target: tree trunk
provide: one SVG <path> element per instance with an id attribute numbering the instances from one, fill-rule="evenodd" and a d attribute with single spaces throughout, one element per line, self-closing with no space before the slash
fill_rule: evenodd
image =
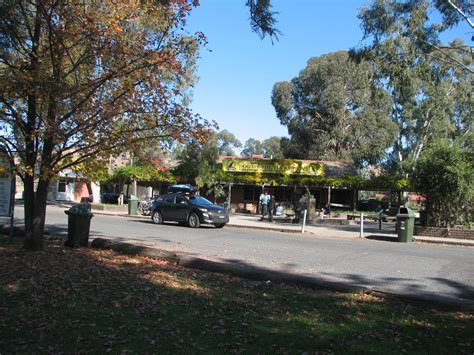
<path id="1" fill-rule="evenodd" d="M 25 144 L 26 152 L 24 158 L 25 170 L 24 181 L 24 207 L 25 229 L 25 235 L 24 248 L 28 250 L 40 250 L 43 248 L 42 239 L 35 239 L 35 229 L 34 225 L 36 209 L 36 199 L 34 187 L 34 179 L 37 157 L 37 148 L 35 142 L 35 134 L 37 107 L 37 103 L 36 88 L 34 88 L 27 94 L 27 121 L 25 125 Z M 39 64 L 38 57 L 38 50 L 41 34 L 41 15 L 38 1 L 35 6 L 36 11 L 34 31 L 31 39 L 32 47 L 30 59 L 31 61 L 29 71 L 32 76 L 37 77 Z"/>
<path id="2" fill-rule="evenodd" d="M 34 205 L 35 200 L 34 183 L 34 177 L 27 174 L 26 175 L 23 180 L 24 186 L 24 209 L 25 231 L 25 235 L 24 248 L 30 250 L 38 250 L 39 247 L 35 245 L 33 237 L 33 227 Z"/>
<path id="3" fill-rule="evenodd" d="M 33 226 L 33 238 L 42 246 L 43 242 L 44 228 L 45 224 L 45 220 L 47 201 L 47 196 L 49 181 L 40 180 L 38 186 L 36 194 L 35 209 L 34 213 Z"/>
<path id="4" fill-rule="evenodd" d="M 25 249 L 34 251 L 43 249 L 43 240 L 45 221 L 47 201 L 47 196 L 49 181 L 40 180 L 37 188 L 36 195 L 33 191 L 33 203 L 27 201 L 27 197 L 31 193 L 25 188 L 25 226 L 26 236 L 24 244 Z M 27 211 L 27 205 L 29 210 L 33 209 L 33 213 L 27 219 L 26 209 Z"/>

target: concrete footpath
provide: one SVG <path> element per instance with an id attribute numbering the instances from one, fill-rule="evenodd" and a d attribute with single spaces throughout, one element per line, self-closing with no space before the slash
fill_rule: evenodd
<path id="1" fill-rule="evenodd" d="M 302 223 L 296 224 L 291 223 L 287 218 L 275 217 L 272 223 L 267 220 L 262 220 L 260 215 L 250 214 L 231 214 L 229 223 L 226 227 L 244 228 L 289 233 L 304 233 L 315 237 L 328 238 L 361 238 L 361 230 L 359 221 L 352 223 L 354 224 L 341 225 L 337 219 L 332 220 L 333 224 L 328 220 L 323 222 L 319 221 L 309 222 L 303 227 Z M 379 230 L 379 222 L 364 221 L 364 225 L 362 238 L 372 239 L 387 240 L 392 241 L 398 239 L 395 229 L 395 223 L 391 222 L 383 222 Z M 474 240 L 449 238 L 445 238 L 422 236 L 414 236 L 414 242 L 454 245 L 469 247 L 474 247 Z M 149 216 L 132 216 L 128 215 L 127 211 L 106 211 L 93 209 L 94 214 L 121 216 L 130 218 L 149 219 Z M 67 204 L 60 205 L 66 207 L 71 206 Z"/>
<path id="2" fill-rule="evenodd" d="M 391 240 L 399 238 L 395 230 L 395 223 L 391 222 L 382 222 L 380 230 L 378 222 L 365 221 L 362 234 L 359 222 L 346 225 L 339 225 L 336 219 L 325 222 L 316 221 L 305 224 L 304 229 L 302 224 L 293 224 L 284 219 L 277 218 L 271 223 L 266 220 L 261 220 L 260 216 L 252 215 L 232 214 L 228 226 L 234 227 L 258 229 L 295 233 L 307 233 L 319 237 L 356 238 L 381 239 Z M 414 236 L 414 242 L 419 242 L 436 243 L 474 247 L 474 240 L 447 238 L 440 238 L 424 236 Z"/>

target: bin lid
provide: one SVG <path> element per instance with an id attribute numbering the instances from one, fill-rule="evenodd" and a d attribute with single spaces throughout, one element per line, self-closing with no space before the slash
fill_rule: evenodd
<path id="1" fill-rule="evenodd" d="M 69 215 L 88 216 L 93 216 L 92 212 L 90 210 L 90 205 L 88 204 L 83 203 L 81 204 L 77 204 L 73 205 L 70 209 L 65 211 L 66 214 Z"/>
<path id="2" fill-rule="evenodd" d="M 415 218 L 415 212 L 409 208 L 405 207 L 400 207 L 396 216 L 397 217 L 410 217 Z"/>

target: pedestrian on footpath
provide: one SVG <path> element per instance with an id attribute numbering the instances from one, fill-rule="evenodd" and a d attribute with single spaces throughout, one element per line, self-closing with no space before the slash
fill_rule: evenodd
<path id="1" fill-rule="evenodd" d="M 268 213 L 268 205 L 270 200 L 270 196 L 269 196 L 267 191 L 265 191 L 262 200 L 262 220 L 265 218 Z"/>
<path id="2" fill-rule="evenodd" d="M 275 196 L 273 195 L 272 194 L 269 200 L 268 207 L 268 211 L 269 221 L 270 223 L 273 222 L 273 217 L 275 206 Z"/>
<path id="3" fill-rule="evenodd" d="M 263 204 L 264 192 L 262 189 L 262 192 L 260 196 L 259 197 L 259 202 L 258 207 L 257 214 L 259 213 L 263 215 Z"/>

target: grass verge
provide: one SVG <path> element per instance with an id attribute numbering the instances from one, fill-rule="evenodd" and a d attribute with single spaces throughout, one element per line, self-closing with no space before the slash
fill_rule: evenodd
<path id="1" fill-rule="evenodd" d="M 149 352 L 172 353 L 303 353 L 307 352 L 382 353 L 418 352 L 435 353 L 473 353 L 474 315 L 466 312 L 451 312 L 421 307 L 360 293 L 341 293 L 307 289 L 265 282 L 256 282 L 214 273 L 187 269 L 165 262 L 145 258 L 120 255 L 110 251 L 86 249 L 63 249 L 58 241 L 47 241 L 44 252 L 25 252 L 16 245 L 0 244 L 0 353 L 35 352 L 89 352 L 138 353 Z"/>

